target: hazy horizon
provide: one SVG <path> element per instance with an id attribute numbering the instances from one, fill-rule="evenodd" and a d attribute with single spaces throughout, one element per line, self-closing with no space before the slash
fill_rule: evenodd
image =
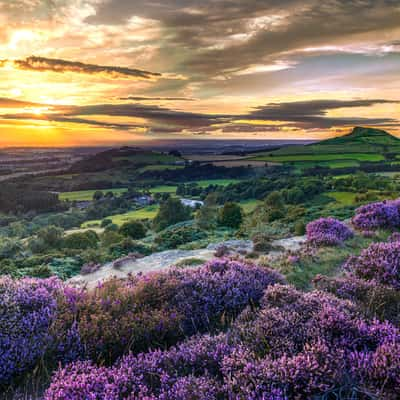
<path id="1" fill-rule="evenodd" d="M 65 147 L 133 145 L 144 141 L 217 139 L 228 140 L 318 140 L 347 133 L 356 125 L 376 127 L 400 137 L 399 113 L 400 109 L 400 5 L 398 1 L 292 0 L 268 1 L 208 0 L 203 2 L 168 0 L 161 3 L 124 0 L 0 0 L 0 21 L 3 27 L 0 41 L 0 147 Z"/>

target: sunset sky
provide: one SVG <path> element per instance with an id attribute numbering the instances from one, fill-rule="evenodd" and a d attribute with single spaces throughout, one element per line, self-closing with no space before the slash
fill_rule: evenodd
<path id="1" fill-rule="evenodd" d="M 400 136 L 400 0 L 164 0 L 160 1 L 112 0 L 0 0 L 0 146 L 87 145 L 120 144 L 152 139 L 208 139 L 212 138 L 269 139 L 318 139 L 341 134 L 356 125 L 376 126 Z"/>

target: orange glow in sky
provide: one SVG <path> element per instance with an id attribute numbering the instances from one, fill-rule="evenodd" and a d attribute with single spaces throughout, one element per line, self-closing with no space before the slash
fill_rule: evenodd
<path id="1" fill-rule="evenodd" d="M 67 0 L 56 2 L 37 0 L 17 0 L 10 2 L 0 2 L 0 117 L 0 146 L 61 146 L 135 143 L 141 140 L 227 138 L 254 139 L 317 139 L 342 134 L 356 125 L 379 127 L 400 136 L 400 24 L 400 7 L 392 2 L 380 2 L 376 6 L 339 0 L 326 10 L 311 0 L 300 2 L 284 0 L 274 5 L 253 0 L 242 2 L 232 1 L 232 7 L 209 0 L 200 3 L 166 0 L 160 8 L 151 2 L 112 0 Z M 355 12 L 363 23 L 353 26 Z"/>

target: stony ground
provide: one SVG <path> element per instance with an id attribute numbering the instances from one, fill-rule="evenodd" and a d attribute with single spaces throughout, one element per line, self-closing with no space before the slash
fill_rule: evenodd
<path id="1" fill-rule="evenodd" d="M 141 272 L 146 272 L 155 271 L 167 268 L 174 265 L 184 263 L 185 260 L 196 259 L 207 261 L 215 257 L 215 252 L 219 247 L 224 246 L 228 249 L 231 255 L 239 254 L 242 255 L 251 252 L 253 248 L 253 242 L 244 240 L 230 240 L 223 242 L 210 244 L 207 248 L 192 250 L 168 250 L 154 253 L 145 257 L 125 262 L 120 268 L 115 268 L 112 263 L 107 263 L 98 270 L 92 273 L 84 275 L 78 275 L 70 279 L 68 283 L 78 286 L 83 286 L 94 287 L 100 282 L 113 276 L 123 278 L 130 274 L 135 274 Z M 277 250 L 271 251 L 269 255 L 272 258 L 278 257 L 283 252 L 289 250 L 295 251 L 299 249 L 301 245 L 306 239 L 302 236 L 298 236 L 274 241 L 272 244 Z"/>

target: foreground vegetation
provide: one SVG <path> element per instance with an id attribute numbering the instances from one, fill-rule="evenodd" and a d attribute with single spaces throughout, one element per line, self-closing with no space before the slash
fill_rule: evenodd
<path id="1" fill-rule="evenodd" d="M 284 277 L 271 269 L 225 258 L 214 260 L 202 267 L 194 269 L 175 269 L 151 275 L 141 275 L 123 280 L 111 280 L 92 290 L 71 288 L 57 280 L 28 279 L 17 281 L 5 278 L 0 281 L 3 311 L 2 320 L 0 384 L 12 391 L 14 385 L 22 382 L 27 387 L 47 387 L 46 379 L 38 365 L 44 362 L 47 371 L 59 368 L 42 396 L 41 389 L 35 394 L 47 400 L 76 399 L 129 399 L 133 397 L 161 399 L 245 399 L 304 399 L 313 398 L 396 399 L 400 386 L 400 336 L 398 313 L 400 305 L 400 234 L 394 233 L 386 242 L 372 243 L 358 255 L 348 258 L 338 278 L 317 277 L 314 282 L 318 289 L 307 293 L 301 292 L 286 284 Z M 307 245 L 301 252 L 289 255 L 289 262 L 295 264 L 322 248 L 339 247 L 353 239 L 354 233 L 348 226 L 333 218 L 322 218 L 307 225 Z M 400 201 L 372 203 L 358 209 L 353 219 L 353 226 L 364 229 L 371 238 L 377 229 L 388 231 L 400 228 Z"/>
<path id="2" fill-rule="evenodd" d="M 244 155 L 281 165 L 224 167 L 183 160 L 177 151 L 169 154 L 126 148 L 104 152 L 77 163 L 66 174 L 5 182 L 0 202 L 0 398 L 20 400 L 154 399 L 171 400 L 234 400 L 351 399 L 356 400 L 397 399 L 400 388 L 400 200 L 400 183 L 394 172 L 398 140 L 377 130 L 357 129 L 350 135 L 307 146 L 288 146 L 269 152 Z M 112 278 L 92 288 L 71 286 L 68 279 L 77 275 L 90 275 L 109 262 L 118 269 L 126 259 L 134 260 L 156 252 L 175 249 L 202 249 L 214 242 L 216 258 L 204 265 L 203 259 L 191 258 L 166 271 L 133 275 L 125 279 Z M 253 251 L 230 254 L 224 243 L 227 239 L 244 239 L 253 242 Z M 299 246 L 280 247 L 279 240 L 293 237 L 306 242 Z M 180 200 L 202 201 L 190 207 Z"/>

